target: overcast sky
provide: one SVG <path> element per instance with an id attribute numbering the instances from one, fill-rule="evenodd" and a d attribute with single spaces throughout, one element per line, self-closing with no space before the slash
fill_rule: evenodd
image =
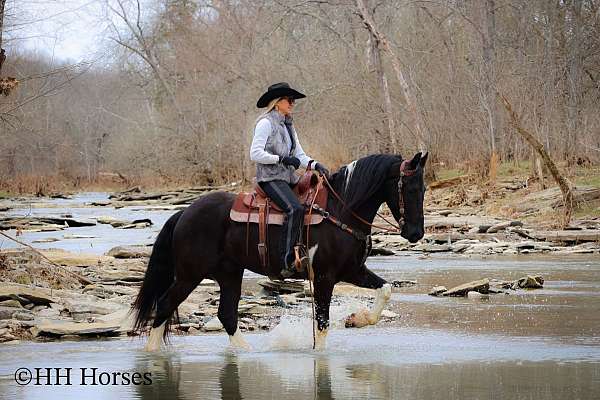
<path id="1" fill-rule="evenodd" d="M 8 50 L 26 49 L 48 54 L 58 60 L 75 62 L 94 59 L 102 49 L 105 44 L 106 20 L 103 9 L 104 0 L 8 0 L 6 5 L 7 11 L 13 14 L 11 22 L 17 25 L 5 33 L 6 39 L 10 40 Z"/>

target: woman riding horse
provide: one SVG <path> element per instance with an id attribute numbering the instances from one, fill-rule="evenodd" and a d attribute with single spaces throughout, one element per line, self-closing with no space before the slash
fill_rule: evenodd
<path id="1" fill-rule="evenodd" d="M 423 177 L 427 155 L 417 154 L 411 159 L 404 159 L 400 156 L 379 154 L 362 158 L 343 167 L 330 177 L 326 211 L 322 210 L 325 221 L 311 227 L 308 253 L 314 274 L 314 295 L 317 327 L 315 348 L 323 349 L 329 323 L 329 308 L 335 284 L 342 281 L 362 287 L 376 289 L 377 295 L 374 308 L 361 314 L 368 324 L 376 324 L 391 293 L 391 286 L 366 267 L 365 262 L 369 252 L 372 223 L 381 205 L 385 203 L 401 228 L 400 235 L 411 242 L 419 241 L 424 235 L 423 203 L 425 188 Z M 205 278 L 214 279 L 220 286 L 220 296 L 217 314 L 234 347 L 249 348 L 238 327 L 238 307 L 243 276 L 246 269 L 261 275 L 274 274 L 274 270 L 264 271 L 256 245 L 248 252 L 247 243 L 259 243 L 258 225 L 231 221 L 230 213 L 236 194 L 216 191 L 200 197 L 184 210 L 172 215 L 165 223 L 156 239 L 141 288 L 133 306 L 135 313 L 134 331 L 141 332 L 151 320 L 152 328 L 146 347 L 149 352 L 159 350 L 164 336 L 169 333 L 169 325 L 178 307 Z M 267 243 L 274 241 L 286 233 L 275 224 L 269 231 Z M 272 252 L 268 265 L 277 269 L 279 256 Z"/>
<path id="2" fill-rule="evenodd" d="M 282 266 L 281 271 L 281 277 L 288 278 L 295 274 L 294 264 L 295 260 L 294 248 L 301 236 L 303 221 L 304 209 L 291 189 L 298 181 L 298 177 L 295 172 L 299 167 L 307 168 L 311 167 L 322 174 L 329 175 L 328 170 L 321 164 L 316 162 L 305 154 L 292 123 L 292 111 L 295 101 L 307 96 L 290 87 L 285 81 L 270 86 L 257 102 L 257 108 L 267 108 L 257 120 L 250 152 L 250 159 L 256 163 L 256 181 L 271 200 L 285 212 L 283 227 L 283 233 L 280 238 L 279 245 Z M 308 259 L 305 251 L 301 251 L 301 255 L 299 261 L 301 270 L 305 270 L 308 265 Z"/>

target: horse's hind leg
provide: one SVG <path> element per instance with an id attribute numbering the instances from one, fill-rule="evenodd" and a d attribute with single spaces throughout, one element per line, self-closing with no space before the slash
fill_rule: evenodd
<path id="1" fill-rule="evenodd" d="M 374 306 L 372 310 L 364 310 L 354 313 L 347 317 L 345 324 L 346 327 L 363 327 L 367 325 L 374 325 L 380 320 L 381 314 L 384 308 L 391 296 L 391 285 L 371 271 L 364 265 L 359 274 L 344 280 L 359 287 L 376 289 L 376 298 Z"/>
<path id="2" fill-rule="evenodd" d="M 177 279 L 159 300 L 157 306 L 156 314 L 149 337 L 148 341 L 145 347 L 145 351 L 156 351 L 160 350 L 160 346 L 163 338 L 167 320 L 171 317 L 177 308 L 197 286 L 200 282 L 199 280 L 189 281 L 178 281 Z"/>
<path id="3" fill-rule="evenodd" d="M 220 298 L 218 312 L 218 317 L 229 336 L 231 346 L 249 350 L 250 346 L 243 337 L 238 327 L 238 306 L 241 295 L 241 286 L 244 269 L 233 265 L 226 262 L 226 263 L 220 271 L 215 277 L 220 287 Z"/>

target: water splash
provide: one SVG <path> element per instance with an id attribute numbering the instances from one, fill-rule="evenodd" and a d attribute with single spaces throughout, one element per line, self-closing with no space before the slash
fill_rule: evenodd
<path id="1" fill-rule="evenodd" d="M 279 324 L 268 333 L 266 343 L 266 349 L 274 350 L 311 349 L 313 344 L 312 327 L 312 319 L 307 316 L 302 316 L 284 315 L 280 320 Z"/>
<path id="2" fill-rule="evenodd" d="M 313 343 L 313 331 L 312 312 L 310 304 L 295 310 L 294 314 L 283 315 L 280 320 L 279 324 L 274 327 L 267 335 L 266 346 L 266 350 L 289 350 L 312 349 Z M 345 319 L 352 313 L 363 309 L 368 306 L 367 300 L 363 299 L 345 297 L 336 299 L 330 306 L 330 331 L 334 329 L 344 329 Z"/>

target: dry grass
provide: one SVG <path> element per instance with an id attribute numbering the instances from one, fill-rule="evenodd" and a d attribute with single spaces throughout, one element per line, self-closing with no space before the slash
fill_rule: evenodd
<path id="1" fill-rule="evenodd" d="M 64 272 L 52 265 L 45 262 L 39 255 L 32 251 L 28 250 L 7 250 L 0 253 L 0 281 L 5 282 L 10 282 L 28 285 L 32 284 L 36 286 L 54 289 L 73 288 L 80 288 L 81 284 L 72 276 Z"/>

